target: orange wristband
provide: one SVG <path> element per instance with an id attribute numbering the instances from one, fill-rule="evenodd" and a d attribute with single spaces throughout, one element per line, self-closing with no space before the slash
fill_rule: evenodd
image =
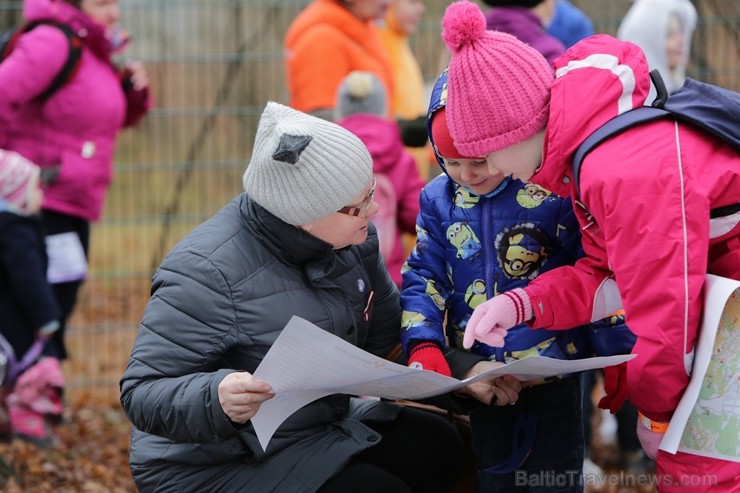
<path id="1" fill-rule="evenodd" d="M 661 434 L 667 433 L 666 432 L 670 423 L 654 421 L 650 419 L 645 416 L 638 410 L 638 422 L 653 432 Z"/>

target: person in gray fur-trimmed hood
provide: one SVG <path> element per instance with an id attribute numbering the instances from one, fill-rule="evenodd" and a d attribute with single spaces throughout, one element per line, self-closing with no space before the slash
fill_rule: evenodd
<path id="1" fill-rule="evenodd" d="M 345 395 L 331 395 L 304 406 L 281 425 L 263 452 L 250 421 L 262 402 L 274 396 L 268 384 L 251 376 L 293 314 L 375 355 L 385 357 L 399 341 L 401 311 L 398 292 L 380 256 L 375 229 L 369 221 L 379 208 L 373 200 L 372 158 L 358 138 L 336 125 L 272 102 L 267 105 L 259 122 L 252 159 L 244 176 L 244 192 L 184 238 L 169 253 L 154 276 L 152 290 L 129 361 L 121 382 L 121 403 L 133 425 L 130 460 L 133 477 L 140 492 L 364 492 L 447 492 L 462 471 L 463 443 L 454 426 L 438 415 L 386 401 L 364 400 Z M 460 369 L 472 366 L 466 352 L 450 358 L 450 367 Z"/>

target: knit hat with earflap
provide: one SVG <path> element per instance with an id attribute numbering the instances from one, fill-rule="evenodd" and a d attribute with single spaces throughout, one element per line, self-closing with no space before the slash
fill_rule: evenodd
<path id="1" fill-rule="evenodd" d="M 385 118 L 388 113 L 385 87 L 379 78 L 370 72 L 353 71 L 344 78 L 339 88 L 335 109 L 337 120 L 356 114 L 371 114 Z"/>
<path id="2" fill-rule="evenodd" d="M 286 223 L 293 225 L 303 225 L 330 215 L 352 202 L 368 187 L 372 179 L 372 160 L 368 151 L 359 138 L 338 125 L 306 114 L 274 102 L 269 102 L 261 116 L 256 135 L 252 157 L 243 178 L 244 189 L 255 202 Z"/>
<path id="3" fill-rule="evenodd" d="M 7 204 L 7 209 L 21 215 L 29 215 L 31 211 L 29 209 L 34 199 L 34 194 L 39 185 L 40 169 L 39 167 L 16 152 L 0 149 L 0 196 Z"/>
<path id="4" fill-rule="evenodd" d="M 464 0 L 448 5 L 442 23 L 442 36 L 452 55 L 449 67 L 447 114 L 447 122 L 456 147 L 465 156 L 484 156 L 528 139 L 544 128 L 549 114 L 550 88 L 554 79 L 554 70 L 539 52 L 509 34 L 487 30 L 484 15 L 476 4 Z"/>

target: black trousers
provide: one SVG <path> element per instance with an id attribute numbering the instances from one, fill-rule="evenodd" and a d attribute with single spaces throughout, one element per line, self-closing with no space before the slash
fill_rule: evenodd
<path id="1" fill-rule="evenodd" d="M 376 493 L 380 491 L 387 493 L 434 492 L 447 493 L 461 474 L 466 454 L 460 433 L 444 418 L 427 411 L 406 407 L 396 421 L 387 423 L 365 423 L 383 435 L 380 443 L 353 458 L 344 469 L 322 486 L 318 493 Z"/>
<path id="2" fill-rule="evenodd" d="M 64 340 L 67 321 L 75 306 L 79 289 L 83 281 L 74 281 L 51 285 L 62 313 L 59 330 L 54 334 L 44 349 L 44 355 L 54 357 L 61 360 L 67 358 L 67 352 Z M 42 221 L 46 235 L 51 235 L 70 232 L 76 233 L 79 237 L 87 258 L 88 255 L 90 225 L 88 221 L 80 218 L 52 211 L 44 210 L 42 216 Z"/>

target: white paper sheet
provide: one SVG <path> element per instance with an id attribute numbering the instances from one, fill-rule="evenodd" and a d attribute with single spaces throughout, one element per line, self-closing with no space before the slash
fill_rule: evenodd
<path id="1" fill-rule="evenodd" d="M 340 393 L 395 399 L 420 399 L 449 392 L 480 380 L 511 374 L 524 381 L 614 365 L 632 359 L 635 355 L 625 355 L 568 361 L 541 357 L 531 357 L 511 363 L 462 381 L 433 372 L 413 369 L 387 361 L 364 351 L 298 317 L 293 316 L 254 373 L 255 378 L 270 384 L 276 396 L 262 404 L 259 411 L 251 420 L 261 445 L 265 448 L 280 424 L 298 409 L 323 396 Z"/>
<path id="2" fill-rule="evenodd" d="M 47 280 L 51 284 L 83 280 L 87 274 L 87 263 L 83 247 L 77 234 L 73 232 L 69 232 L 46 236 L 45 240 L 48 259 Z"/>
<path id="3" fill-rule="evenodd" d="M 737 435 L 737 427 L 740 422 L 740 333 L 737 326 L 732 326 L 732 321 L 724 330 L 730 331 L 717 341 L 718 327 L 731 294 L 740 288 L 740 282 L 708 274 L 705 284 L 704 297 L 704 307 L 691 378 L 670 422 L 669 427 L 660 445 L 660 449 L 673 454 L 678 450 L 693 454 L 740 462 L 740 439 Z M 713 359 L 721 365 L 715 368 L 720 374 L 704 380 Z M 686 427 L 691 418 L 690 430 Z"/>

